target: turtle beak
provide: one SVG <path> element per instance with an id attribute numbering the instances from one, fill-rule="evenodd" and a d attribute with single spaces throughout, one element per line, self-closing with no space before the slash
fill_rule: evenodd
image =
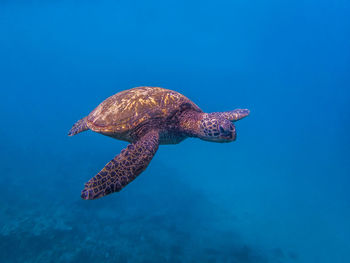
<path id="1" fill-rule="evenodd" d="M 235 141 L 236 139 L 236 133 L 231 133 L 233 134 L 230 134 L 226 136 L 222 136 L 223 139 L 228 142 Z"/>
<path id="2" fill-rule="evenodd" d="M 236 131 L 235 127 L 233 123 L 232 122 L 229 128 L 230 129 L 225 129 L 221 126 L 219 126 L 220 133 L 220 137 L 224 139 L 225 141 L 230 142 L 236 140 Z"/>

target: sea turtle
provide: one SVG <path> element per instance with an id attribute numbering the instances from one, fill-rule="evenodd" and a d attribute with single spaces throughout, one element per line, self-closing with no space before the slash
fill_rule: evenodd
<path id="1" fill-rule="evenodd" d="M 246 117 L 249 113 L 249 109 L 240 109 L 224 112 L 204 113 L 197 105 L 180 93 L 159 87 L 138 87 L 122 91 L 106 99 L 87 116 L 75 123 L 67 135 L 72 136 L 86 130 L 90 130 L 121 140 L 131 143 L 113 159 L 95 176 L 86 183 L 81 195 L 82 199 L 96 199 L 120 190 L 145 170 L 155 154 L 160 144 L 176 144 L 188 137 L 194 137 L 213 142 L 233 142 L 236 138 L 236 131 L 233 122 Z"/>

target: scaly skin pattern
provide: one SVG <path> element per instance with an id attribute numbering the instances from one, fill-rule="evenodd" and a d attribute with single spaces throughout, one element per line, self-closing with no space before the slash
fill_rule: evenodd
<path id="1" fill-rule="evenodd" d="M 200 130 L 199 137 L 204 140 L 214 141 L 212 139 L 216 138 L 215 142 L 230 142 L 235 140 L 236 138 L 236 130 L 234 124 L 229 120 L 216 113 L 212 113 L 214 114 L 202 114 L 204 115 L 200 122 Z"/>
<path id="2" fill-rule="evenodd" d="M 125 186 L 136 178 L 141 173 L 145 170 L 155 154 L 158 148 L 159 142 L 159 135 L 158 131 L 150 131 L 139 140 L 133 144 L 129 144 L 123 151 L 113 159 L 95 176 L 86 183 L 81 195 L 82 199 L 96 199 L 102 197 L 111 193 L 120 191 Z"/>
<path id="3" fill-rule="evenodd" d="M 195 137 L 199 138 L 203 140 L 214 142 L 233 142 L 236 138 L 236 132 L 235 125 L 232 123 L 249 115 L 249 110 L 245 109 L 236 109 L 236 110 L 225 112 L 201 113 L 193 111 L 184 112 L 181 116 L 179 120 L 178 130 L 183 132 L 187 137 Z"/>

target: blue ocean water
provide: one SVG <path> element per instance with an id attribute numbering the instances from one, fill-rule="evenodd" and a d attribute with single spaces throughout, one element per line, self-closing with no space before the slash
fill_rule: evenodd
<path id="1" fill-rule="evenodd" d="M 0 4 L 0 92 L 1 96 L 0 157 L 2 170 L 0 178 L 0 262 L 233 262 L 238 263 L 293 262 L 350 263 L 350 133 L 350 2 L 345 0 L 258 1 L 138 1 L 10 1 L 2 0 Z M 75 121 L 85 116 L 107 97 L 126 89 L 144 85 L 159 86 L 181 92 L 207 112 L 249 108 L 252 115 L 237 123 L 237 141 L 229 144 L 210 143 L 191 138 L 177 145 L 161 146 L 147 170 L 122 191 L 94 201 L 84 201 L 79 196 L 84 184 L 128 144 L 89 131 L 70 138 L 66 134 Z"/>

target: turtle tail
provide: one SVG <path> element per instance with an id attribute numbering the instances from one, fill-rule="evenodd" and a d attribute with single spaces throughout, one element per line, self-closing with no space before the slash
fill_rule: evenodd
<path id="1" fill-rule="evenodd" d="M 81 119 L 75 123 L 68 133 L 68 136 L 73 136 L 79 133 L 90 129 L 88 128 L 87 123 L 86 121 L 87 117 L 85 117 Z"/>

